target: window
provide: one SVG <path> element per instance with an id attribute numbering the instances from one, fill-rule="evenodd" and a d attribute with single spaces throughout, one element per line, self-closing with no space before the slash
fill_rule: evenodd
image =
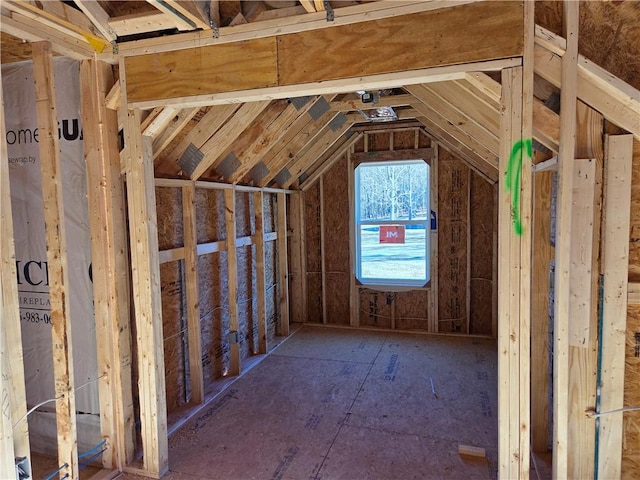
<path id="1" fill-rule="evenodd" d="M 430 210 L 429 165 L 421 159 L 412 161 L 376 162 L 361 163 L 355 170 L 355 225 L 356 247 L 356 276 L 361 283 L 369 285 L 390 286 L 424 286 L 430 279 L 429 248 L 429 236 Z"/>

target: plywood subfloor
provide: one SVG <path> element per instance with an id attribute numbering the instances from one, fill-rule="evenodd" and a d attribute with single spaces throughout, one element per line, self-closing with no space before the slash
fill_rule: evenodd
<path id="1" fill-rule="evenodd" d="M 497 359 L 495 342 L 491 340 L 358 331 L 323 327 L 307 326 L 302 328 L 268 357 L 237 381 L 170 438 L 170 472 L 165 478 L 170 480 L 235 479 L 299 480 L 304 479 L 495 479 L 497 460 Z M 458 443 L 486 448 L 487 459 L 462 458 L 458 454 Z"/>

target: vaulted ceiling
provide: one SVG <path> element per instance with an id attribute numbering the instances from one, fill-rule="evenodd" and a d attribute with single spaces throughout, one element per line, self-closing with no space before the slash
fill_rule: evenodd
<path id="1" fill-rule="evenodd" d="M 275 185 L 287 188 L 304 188 L 326 164 L 339 157 L 357 140 L 362 129 L 419 126 L 447 148 L 464 159 L 488 181 L 497 182 L 498 168 L 500 91 L 499 72 L 471 72 L 458 79 L 372 91 L 375 102 L 364 104 L 359 93 L 349 91 L 322 95 L 207 106 L 173 106 L 148 109 L 142 127 L 144 134 L 152 138 L 156 176 L 177 177 L 181 176 L 263 186 Z M 173 43 L 198 45 L 208 39 L 223 39 L 258 30 L 297 28 L 303 22 L 325 22 L 329 27 L 335 17 L 365 10 L 370 16 L 398 14 L 420 2 L 299 1 L 98 1 L 77 0 L 65 2 L 2 1 L 2 63 L 30 58 L 29 41 L 49 40 L 57 53 L 80 59 L 94 57 L 116 64 L 121 52 L 143 52 Z M 640 57 L 640 3 L 628 2 L 581 2 L 580 53 L 579 97 L 611 122 L 640 137 L 639 114 L 640 66 L 632 60 Z M 558 151 L 559 136 L 558 95 L 560 64 L 564 41 L 560 36 L 561 2 L 536 2 L 536 44 L 534 118 L 534 139 L 539 150 L 549 156 Z M 365 118 L 365 112 L 391 106 L 398 120 L 374 123 Z M 114 106 L 119 103 L 120 93 L 116 85 L 110 98 Z M 615 78 L 589 60 L 604 62 Z M 612 41 L 596 40 L 596 35 Z"/>

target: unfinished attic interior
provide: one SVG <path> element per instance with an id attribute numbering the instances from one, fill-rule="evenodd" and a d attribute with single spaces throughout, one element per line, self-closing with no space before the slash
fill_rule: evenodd
<path id="1" fill-rule="evenodd" d="M 2 41 L 0 221 L 1 353 L 0 478 L 5 479 L 390 479 L 404 478 L 595 479 L 640 479 L 640 3 L 633 1 L 213 1 L 4 1 L 0 4 Z"/>

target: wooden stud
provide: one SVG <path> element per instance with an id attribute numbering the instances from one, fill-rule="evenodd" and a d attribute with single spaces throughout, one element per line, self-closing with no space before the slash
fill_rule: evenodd
<path id="1" fill-rule="evenodd" d="M 108 14 L 97 1 L 91 0 L 77 0 L 76 4 L 80 10 L 84 13 L 106 39 L 111 42 L 117 40 L 117 35 L 109 24 L 109 16 Z"/>
<path id="2" fill-rule="evenodd" d="M 257 300 L 258 342 L 258 353 L 263 354 L 268 353 L 267 336 L 266 313 L 266 296 L 265 277 L 264 244 L 265 240 L 263 207 L 264 201 L 262 192 L 254 192 L 253 197 L 255 220 L 256 269 Z"/>
<path id="3" fill-rule="evenodd" d="M 78 470 L 76 416 L 71 333 L 70 300 L 66 246 L 62 177 L 58 140 L 52 51 L 50 43 L 38 42 L 33 45 L 36 109 L 39 134 L 39 146 L 44 210 L 51 310 L 51 325 L 53 352 L 54 387 L 56 402 L 56 416 L 58 455 L 59 465 L 68 465 L 61 471 L 67 473 L 73 478 L 77 478 Z"/>
<path id="4" fill-rule="evenodd" d="M 302 260 L 303 252 L 301 249 L 301 239 L 302 235 L 301 226 L 301 212 L 300 214 L 301 203 L 299 197 L 300 193 L 294 193 L 289 198 L 288 221 L 289 229 L 291 233 L 290 248 L 290 275 L 291 321 L 297 323 L 303 323 L 303 297 L 302 293 L 305 279 L 302 275 Z"/>
<path id="5" fill-rule="evenodd" d="M 202 356 L 201 328 L 200 319 L 197 262 L 197 231 L 195 197 L 195 184 L 192 184 L 182 187 L 184 246 L 185 255 L 184 262 L 188 340 L 190 385 L 191 389 L 191 401 L 197 404 L 203 403 L 205 398 Z"/>
<path id="6" fill-rule="evenodd" d="M 0 396 L 3 402 L 3 409 L 0 420 L 0 442 L 2 453 L 0 457 L 0 477 L 15 478 L 14 457 L 27 457 L 30 464 L 29 428 L 25 417 L 27 410 L 19 304 L 19 294 L 17 289 L 12 207 L 10 189 L 8 155 L 6 137 L 0 138 L 0 310 L 2 321 L 0 328 Z M 0 132 L 6 132 L 6 127 L 4 110 L 3 89 L 0 81 Z"/>
<path id="7" fill-rule="evenodd" d="M 139 389 L 142 445 L 143 449 L 143 470 L 152 476 L 162 476 L 168 469 L 168 451 L 166 397 L 162 327 L 162 317 L 155 192 L 153 180 L 152 146 L 151 139 L 142 137 L 140 126 L 140 110 L 128 110 L 124 132 L 128 153 L 126 170 L 131 252 L 132 280 L 137 337 L 139 380 Z"/>
<path id="8" fill-rule="evenodd" d="M 327 324 L 327 304 L 326 291 L 327 287 L 326 282 L 326 265 L 325 228 L 324 189 L 324 176 L 322 176 L 319 181 L 319 203 L 320 213 L 319 211 L 320 219 L 320 241 L 321 263 L 321 284 L 322 306 L 322 316 L 323 324 Z"/>
<path id="9" fill-rule="evenodd" d="M 510 175 L 513 180 L 512 149 L 524 138 L 531 138 L 531 114 L 530 103 L 532 99 L 532 73 L 530 80 L 523 75 L 523 67 L 503 70 L 502 77 L 503 113 L 501 121 L 500 184 L 498 233 L 500 249 L 499 266 L 498 346 L 499 358 L 498 365 L 499 386 L 498 407 L 500 412 L 499 427 L 499 477 L 504 478 L 527 478 L 529 467 L 529 420 L 530 394 L 529 390 L 530 356 L 530 284 L 531 254 L 531 161 L 523 145 L 521 164 L 520 185 L 511 183 L 511 189 L 519 189 L 520 203 L 517 207 L 520 211 L 521 229 L 517 229 L 511 206 L 513 192 L 503 183 Z"/>
<path id="10" fill-rule="evenodd" d="M 114 82 L 111 65 L 88 59 L 82 62 L 80 71 L 82 119 L 87 181 L 87 193 L 89 208 L 89 226 L 93 272 L 93 295 L 99 371 L 100 380 L 98 384 L 100 401 L 101 433 L 103 438 L 108 439 L 110 448 L 102 454 L 103 467 L 121 469 L 134 459 L 134 417 L 131 384 L 131 356 L 129 292 L 128 272 L 130 267 L 128 261 L 124 206 L 124 187 L 120 172 L 120 160 L 117 142 L 117 113 L 106 106 L 106 95 Z"/>
<path id="11" fill-rule="evenodd" d="M 354 154 L 354 143 L 349 150 L 347 161 L 348 197 L 349 241 L 350 297 L 350 322 L 350 326 L 355 327 L 359 327 L 360 321 L 360 315 L 359 300 L 360 292 L 357 286 L 355 273 L 356 271 L 356 254 L 355 246 L 356 242 L 355 219 L 355 166 L 352 157 Z M 360 133 L 366 139 L 368 135 Z"/>
<path id="12" fill-rule="evenodd" d="M 438 332 L 439 315 L 438 308 L 438 225 L 439 218 L 438 213 L 438 189 L 439 185 L 438 176 L 438 155 L 439 147 L 437 143 L 432 140 L 432 156 L 430 164 L 430 210 L 435 213 L 436 221 L 436 227 L 434 230 L 429 225 L 430 237 L 430 281 L 428 327 L 429 332 L 434 333 Z"/>
<path id="13" fill-rule="evenodd" d="M 628 279 L 629 245 L 631 183 L 633 139 L 632 135 L 606 136 L 606 156 L 604 182 L 604 198 L 602 248 L 603 297 L 601 352 L 600 364 L 602 381 L 600 385 L 600 411 L 609 411 L 622 408 L 624 403 L 625 348 L 626 334 L 627 300 L 626 295 Z M 620 478 L 623 438 L 623 414 L 601 416 L 599 422 L 598 467 L 597 478 Z"/>
<path id="14" fill-rule="evenodd" d="M 554 295 L 554 312 L 553 379 L 554 418 L 553 439 L 553 478 L 568 478 L 569 434 L 569 346 L 571 239 L 571 222 L 573 175 L 573 161 L 575 153 L 577 89 L 578 23 L 578 2 L 564 1 L 563 5 L 565 37 L 567 38 L 567 49 L 562 61 L 562 75 L 560 129 L 560 142 L 558 160 L 558 183 L 556 225 L 556 249 Z"/>
<path id="15" fill-rule="evenodd" d="M 592 284 L 592 263 L 593 249 L 598 247 L 593 242 L 594 232 L 597 227 L 595 220 L 596 194 L 596 161 L 592 159 L 573 160 L 573 179 L 571 221 L 571 231 L 581 233 L 571 238 L 571 265 L 569 277 L 570 287 L 569 312 L 571 320 L 569 324 L 569 344 L 573 346 L 586 346 L 595 334 L 596 325 L 592 325 L 592 300 L 597 285 Z"/>
<path id="16" fill-rule="evenodd" d="M 225 206 L 225 220 L 227 247 L 228 283 L 229 305 L 229 330 L 228 338 L 230 353 L 230 368 L 228 374 L 235 377 L 241 373 L 241 363 L 239 345 L 240 337 L 238 318 L 237 283 L 237 268 L 236 233 L 235 189 L 224 190 Z"/>
<path id="17" fill-rule="evenodd" d="M 547 452 L 549 410 L 549 371 L 548 367 L 549 343 L 549 317 L 550 265 L 553 255 L 553 248 L 551 244 L 551 220 L 550 216 L 551 208 L 552 171 L 535 172 L 534 179 L 535 200 L 534 205 L 534 255 L 532 287 L 532 364 L 538 367 L 533 368 L 531 380 L 532 388 L 532 448 L 534 452 Z"/>
<path id="18" fill-rule="evenodd" d="M 278 230 L 278 270 L 280 289 L 280 334 L 284 336 L 289 336 L 289 297 L 288 278 L 289 274 L 288 270 L 287 251 L 287 226 L 286 195 L 283 193 L 277 193 L 277 200 Z"/>

